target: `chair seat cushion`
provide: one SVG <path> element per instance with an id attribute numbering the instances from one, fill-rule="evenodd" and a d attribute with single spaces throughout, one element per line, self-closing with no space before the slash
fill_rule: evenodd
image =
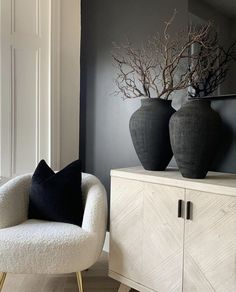
<path id="1" fill-rule="evenodd" d="M 73 162 L 60 171 L 56 173 L 50 168 L 44 160 L 41 160 L 36 169 L 32 177 L 32 181 L 29 199 L 29 219 L 36 219 L 68 223 L 75 224 L 81 226 L 83 217 L 84 206 L 82 197 L 81 184 L 81 164 L 79 160 Z"/>
<path id="2" fill-rule="evenodd" d="M 94 254 L 97 254 L 95 235 L 84 230 L 78 226 L 71 224 L 55 222 L 51 222 L 36 220 L 28 220 L 23 223 L 13 227 L 2 229 L 0 229 L 0 271 L 15 273 L 26 273 L 35 274 L 40 273 L 44 274 L 65 273 L 69 273 L 79 271 L 86 269 L 92 265 L 94 261 Z"/>

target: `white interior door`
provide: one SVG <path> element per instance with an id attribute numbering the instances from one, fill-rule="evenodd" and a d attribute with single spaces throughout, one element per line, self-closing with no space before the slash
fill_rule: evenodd
<path id="1" fill-rule="evenodd" d="M 50 164 L 50 70 L 51 0 L 1 0 L 1 110 L 1 176 L 7 176 L 16 175 L 21 173 L 32 172 L 39 160 L 43 158 Z"/>

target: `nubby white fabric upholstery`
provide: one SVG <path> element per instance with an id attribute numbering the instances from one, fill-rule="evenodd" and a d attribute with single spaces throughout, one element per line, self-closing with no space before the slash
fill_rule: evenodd
<path id="1" fill-rule="evenodd" d="M 85 204 L 85 208 L 82 227 L 70 224 L 27 219 L 29 194 L 31 179 L 31 174 L 20 176 L 11 180 L 0 188 L 0 272 L 40 274 L 69 273 L 82 271 L 88 268 L 96 262 L 102 250 L 106 231 L 107 217 L 107 205 L 106 192 L 102 184 L 95 176 L 88 174 L 82 174 L 82 188 Z"/>

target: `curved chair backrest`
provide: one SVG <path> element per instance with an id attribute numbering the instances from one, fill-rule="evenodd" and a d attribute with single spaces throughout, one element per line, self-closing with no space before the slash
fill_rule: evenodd
<path id="1" fill-rule="evenodd" d="M 100 246 L 101 251 L 103 246 L 106 232 L 107 224 L 107 200 L 106 191 L 104 187 L 98 179 L 94 176 L 90 174 L 82 173 L 82 191 L 85 203 L 84 215 L 83 219 L 82 228 L 87 231 L 94 234 L 97 242 L 97 246 Z"/>

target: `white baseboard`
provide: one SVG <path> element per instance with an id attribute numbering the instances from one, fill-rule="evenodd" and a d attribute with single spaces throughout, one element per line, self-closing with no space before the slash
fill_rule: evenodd
<path id="1" fill-rule="evenodd" d="M 109 253 L 109 240 L 110 234 L 107 230 L 105 240 L 103 248 L 103 252 L 104 251 Z"/>

